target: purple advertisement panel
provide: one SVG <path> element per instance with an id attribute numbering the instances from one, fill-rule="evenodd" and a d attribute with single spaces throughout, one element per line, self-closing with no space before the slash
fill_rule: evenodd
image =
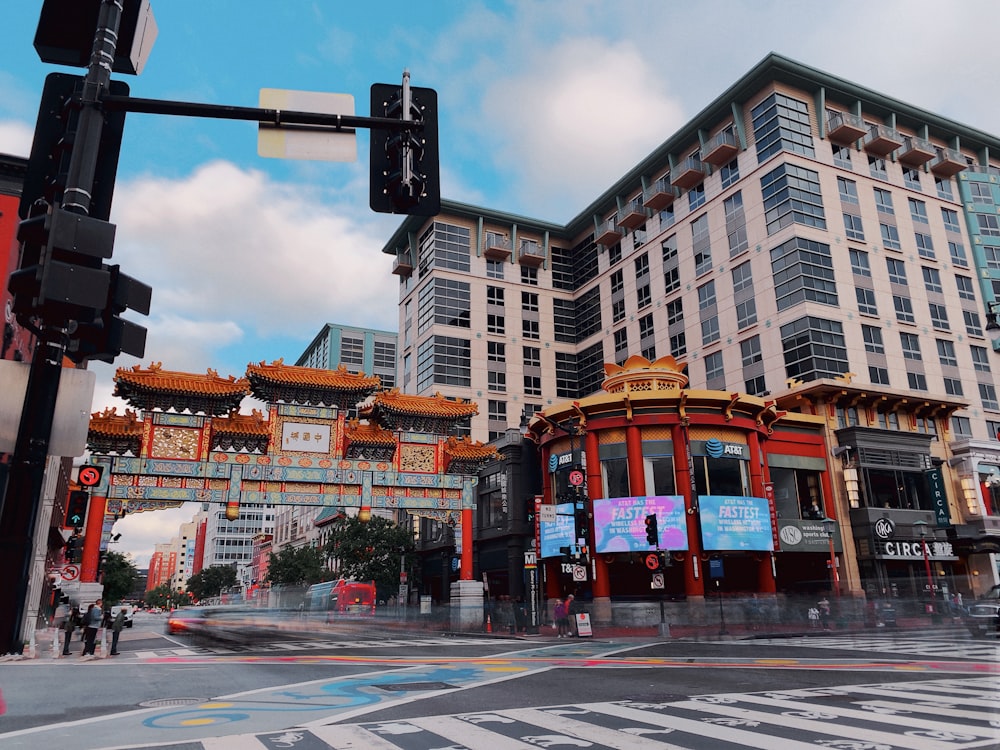
<path id="1" fill-rule="evenodd" d="M 700 512 L 703 548 L 707 551 L 773 551 L 773 538 L 768 501 L 764 498 L 741 496 L 700 496 Z"/>
<path id="2" fill-rule="evenodd" d="M 595 548 L 596 553 L 615 552 L 647 552 L 653 549 L 646 540 L 645 517 L 651 514 L 656 514 L 660 550 L 688 550 L 686 519 L 683 496 L 643 496 L 632 497 L 597 499 L 593 501 L 593 513 Z"/>

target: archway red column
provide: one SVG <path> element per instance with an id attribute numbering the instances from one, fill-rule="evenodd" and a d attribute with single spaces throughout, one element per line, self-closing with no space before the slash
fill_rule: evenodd
<path id="1" fill-rule="evenodd" d="M 588 499 L 591 511 L 593 500 L 603 497 L 603 482 L 601 472 L 599 453 L 599 441 L 597 432 L 587 431 L 585 438 L 586 463 Z M 592 542 L 594 535 L 594 531 L 591 527 L 588 542 L 591 546 L 591 558 L 594 562 L 593 566 L 594 578 L 592 588 L 593 598 L 610 598 L 610 578 L 607 565 L 602 558 L 593 551 Z"/>
<path id="2" fill-rule="evenodd" d="M 100 544 L 102 535 L 107 503 L 107 497 L 97 496 L 92 494 L 89 503 L 84 543 L 81 559 L 80 582 L 96 582 L 98 570 L 100 553 Z"/>
<path id="3" fill-rule="evenodd" d="M 759 433 L 750 430 L 747 434 L 749 453 L 749 464 L 751 492 L 755 497 L 766 497 L 764 490 L 764 484 L 769 477 L 765 477 Z M 762 593 L 776 594 L 776 583 L 772 561 L 773 552 L 760 555 L 762 559 L 757 562 L 758 567 L 757 571 L 758 587 Z"/>
<path id="4" fill-rule="evenodd" d="M 677 482 L 677 492 L 684 497 L 687 516 L 688 551 L 684 565 L 685 593 L 688 596 L 704 597 L 704 579 L 700 572 L 701 545 L 697 515 L 694 509 L 696 505 L 696 496 L 690 469 L 689 451 L 686 427 L 682 424 L 677 424 L 672 427 L 672 439 L 674 459 L 674 469 Z"/>
<path id="5" fill-rule="evenodd" d="M 461 521 L 462 551 L 460 565 L 460 580 L 473 580 L 473 510 L 470 508 L 464 508 L 461 512 Z"/>

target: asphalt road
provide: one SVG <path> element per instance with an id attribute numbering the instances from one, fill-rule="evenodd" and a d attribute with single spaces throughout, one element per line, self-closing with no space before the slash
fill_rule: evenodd
<path id="1" fill-rule="evenodd" d="M 163 634 L 164 618 L 146 615 L 122 635 L 119 657 L 83 661 L 79 656 L 0 663 L 0 689 L 6 702 L 0 721 L 0 749 L 71 743 L 75 750 L 181 743 L 185 749 L 206 747 L 200 741 L 209 737 L 258 738 L 245 747 L 282 746 L 267 739 L 276 731 L 287 744 L 290 728 L 309 727 L 316 732 L 346 731 L 371 732 L 382 726 L 405 727 L 389 747 L 436 747 L 440 737 L 416 739 L 429 717 L 507 714 L 500 718 L 518 730 L 517 710 L 541 722 L 537 707 L 610 705 L 684 706 L 686 701 L 780 690 L 800 698 L 816 690 L 822 697 L 859 684 L 899 685 L 911 695 L 935 697 L 930 680 L 967 681 L 973 693 L 985 675 L 1000 690 L 1000 650 L 995 642 L 974 641 L 958 630 L 929 633 L 824 634 L 803 638 L 733 638 L 725 640 L 583 639 L 451 637 L 434 634 L 379 631 L 371 627 L 342 633 L 327 631 L 310 637 L 302 632 L 245 643 L 217 643 Z M 995 714 L 992 728 L 962 744 L 960 734 L 940 747 L 1000 747 L 1000 714 Z M 301 739 L 286 746 L 307 748 L 336 746 Z M 483 744 L 468 747 L 495 747 L 482 729 Z M 997 731 L 996 744 L 989 745 L 988 732 Z"/>

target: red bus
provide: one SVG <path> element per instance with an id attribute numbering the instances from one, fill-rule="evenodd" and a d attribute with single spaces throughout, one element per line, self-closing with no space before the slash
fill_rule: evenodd
<path id="1" fill-rule="evenodd" d="M 374 616 L 376 603 L 376 590 L 374 581 L 362 582 L 341 579 L 312 585 L 307 592 L 307 604 L 309 612 L 325 612 L 327 623 L 338 616 L 350 615 L 357 616 Z"/>

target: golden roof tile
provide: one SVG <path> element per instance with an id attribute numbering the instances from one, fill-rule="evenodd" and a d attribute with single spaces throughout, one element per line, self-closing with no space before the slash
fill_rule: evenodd
<path id="1" fill-rule="evenodd" d="M 120 368 L 116 371 L 116 395 L 121 384 L 159 393 L 192 394 L 207 396 L 238 396 L 248 395 L 250 391 L 249 382 L 244 378 L 238 379 L 231 375 L 227 378 L 220 377 L 217 371 L 209 368 L 204 375 L 163 370 L 162 363 L 152 363 L 148 369 L 143 369 L 139 364 L 130 369 Z"/>
<path id="2" fill-rule="evenodd" d="M 351 419 L 345 427 L 345 436 L 350 442 L 371 445 L 380 445 L 393 446 L 397 443 L 394 433 L 375 424 L 367 423 L 362 423 L 357 419 Z"/>
<path id="3" fill-rule="evenodd" d="M 262 361 L 257 364 L 248 364 L 246 374 L 247 378 L 255 378 L 278 385 L 292 385 L 335 390 L 371 390 L 381 387 L 381 379 L 377 376 L 368 376 L 363 373 L 351 373 L 342 363 L 335 371 L 310 367 L 284 365 L 282 358 L 268 364 Z"/>
<path id="4" fill-rule="evenodd" d="M 390 391 L 385 391 L 375 394 L 373 401 L 361 411 L 363 415 L 370 414 L 377 408 L 392 413 L 431 416 L 450 419 L 458 419 L 478 415 L 478 406 L 474 403 L 464 401 L 460 399 L 449 399 L 438 393 L 432 397 L 404 394 L 395 388 Z"/>
<path id="5" fill-rule="evenodd" d="M 479 441 L 472 442 L 469 436 L 458 438 L 450 435 L 444 447 L 445 453 L 456 460 L 470 460 L 499 459 L 500 455 L 494 446 L 486 445 Z"/>
<path id="6" fill-rule="evenodd" d="M 142 437 L 143 423 L 137 416 L 136 412 L 130 409 L 126 410 L 124 415 L 118 415 L 116 407 L 103 409 L 105 411 L 92 413 L 89 425 L 89 432 L 108 437 Z"/>
<path id="7" fill-rule="evenodd" d="M 212 433 L 220 434 L 266 436 L 270 434 L 270 426 L 268 420 L 264 419 L 263 413 L 259 410 L 254 409 L 251 414 L 242 414 L 236 411 L 231 412 L 228 417 L 217 417 L 212 420 Z"/>

